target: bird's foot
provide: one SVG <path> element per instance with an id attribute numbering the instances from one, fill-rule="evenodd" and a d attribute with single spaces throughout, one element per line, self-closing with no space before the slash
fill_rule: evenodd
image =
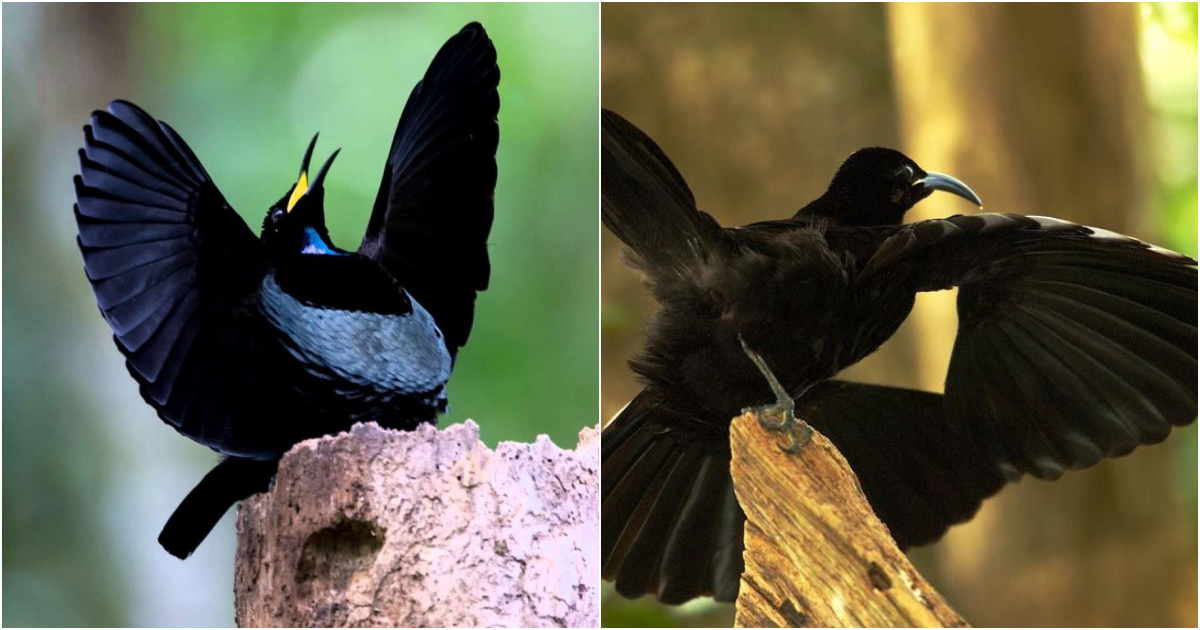
<path id="1" fill-rule="evenodd" d="M 796 454 L 811 441 L 813 430 L 809 425 L 795 417 L 795 402 L 770 369 L 762 356 L 750 348 L 739 334 L 739 340 L 745 353 L 763 375 L 776 398 L 776 403 L 751 409 L 761 426 L 772 431 L 780 431 L 786 433 L 788 438 L 788 445 L 781 447 L 786 453 Z M 782 418 L 778 421 L 768 420 L 766 415 L 777 415 Z"/>
<path id="2" fill-rule="evenodd" d="M 790 454 L 797 454 L 811 441 L 813 431 L 809 425 L 796 417 L 794 412 L 795 404 L 791 398 L 784 398 L 773 404 L 750 408 L 745 411 L 753 413 L 760 426 L 767 430 L 781 432 L 787 435 L 787 445 L 781 445 L 781 450 Z M 771 420 L 777 416 L 780 420 Z"/>

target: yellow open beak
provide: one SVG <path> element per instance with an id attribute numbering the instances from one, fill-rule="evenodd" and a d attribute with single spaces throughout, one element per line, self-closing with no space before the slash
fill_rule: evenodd
<path id="1" fill-rule="evenodd" d="M 310 142 L 303 159 L 298 179 L 287 202 L 286 211 L 290 213 L 302 197 L 306 195 L 310 189 L 315 187 L 318 191 L 322 189 L 324 179 L 332 163 L 339 153 L 340 149 L 335 150 L 326 161 L 310 184 L 308 176 L 308 170 L 313 151 L 319 134 L 315 134 Z"/>
<path id="2" fill-rule="evenodd" d="M 308 191 L 308 184 L 307 171 L 302 171 L 300 176 L 288 201 L 287 206 L 287 212 L 290 212 L 303 195 Z"/>

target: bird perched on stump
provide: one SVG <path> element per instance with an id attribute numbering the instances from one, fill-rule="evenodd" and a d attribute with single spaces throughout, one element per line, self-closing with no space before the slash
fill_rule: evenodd
<path id="1" fill-rule="evenodd" d="M 703 594 L 732 602 L 737 595 L 742 564 L 744 518 L 730 477 L 729 424 L 744 407 L 760 407 L 760 423 L 785 433 L 785 449 L 802 449 L 810 430 L 796 415 L 827 436 L 846 457 L 872 507 L 902 548 L 937 541 L 950 525 L 971 519 L 983 499 L 1026 474 L 1048 480 L 1165 439 L 1172 427 L 1192 423 L 1197 413 L 1197 273 L 1193 259 L 1119 234 L 1051 218 L 1010 214 L 978 214 L 902 224 L 907 211 L 936 190 L 982 205 L 970 188 L 950 176 L 927 172 L 898 151 L 873 147 L 853 153 L 838 169 L 825 193 L 789 218 L 726 229 L 698 208 L 684 179 L 654 141 L 617 114 L 602 112 L 602 219 L 645 275 L 660 308 L 647 329 L 645 347 L 630 363 L 645 386 L 602 433 L 602 574 L 627 598 L 653 593 L 663 603 L 680 603 Z M 874 352 L 906 319 L 918 292 L 956 288 L 959 326 L 943 394 L 835 380 L 837 373 Z"/>
<path id="2" fill-rule="evenodd" d="M 337 151 L 314 173 L 309 168 L 317 137 L 308 144 L 296 182 L 267 210 L 258 239 L 230 206 L 190 148 L 173 129 L 129 102 L 117 101 L 91 115 L 75 181 L 78 242 L 95 297 L 145 401 L 177 431 L 225 456 L 172 513 L 158 541 L 177 558 L 190 555 L 229 507 L 242 498 L 267 489 L 281 455 L 298 441 L 348 429 L 354 422 L 369 421 L 404 431 L 435 420 L 447 407 L 445 385 L 472 326 L 476 293 L 487 288 L 490 272 L 486 240 L 492 223 L 498 137 L 499 74 L 494 47 L 483 27 L 472 22 L 447 41 L 412 92 L 400 118 L 365 235 L 356 252 L 333 245 L 325 225 L 324 183 Z"/>

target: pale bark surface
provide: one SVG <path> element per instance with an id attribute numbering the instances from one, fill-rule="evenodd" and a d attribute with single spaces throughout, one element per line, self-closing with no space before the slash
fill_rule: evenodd
<path id="1" fill-rule="evenodd" d="M 895 544 L 885 525 L 875 516 L 846 460 L 824 436 L 814 432 L 813 441 L 796 454 L 782 452 L 780 435 L 761 428 L 753 415 L 747 414 L 734 420 L 731 428 L 732 472 L 739 502 L 746 514 L 744 569 L 737 604 L 736 627 L 964 627 L 968 624 L 951 608 L 937 591 L 921 576 Z"/>
<path id="2" fill-rule="evenodd" d="M 238 548 L 235 578 L 236 616 L 239 626 L 548 627 L 598 626 L 599 444 L 597 429 L 583 429 L 576 450 L 561 450 L 543 435 L 533 444 L 502 442 L 494 452 L 478 440 L 478 426 L 469 421 L 440 430 L 428 425 L 411 432 L 388 431 L 373 424 L 357 425 L 349 432 L 299 443 L 283 458 L 273 490 L 244 501 L 238 511 Z"/>

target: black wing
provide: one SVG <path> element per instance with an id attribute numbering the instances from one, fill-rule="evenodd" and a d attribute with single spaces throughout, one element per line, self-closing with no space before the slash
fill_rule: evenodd
<path id="1" fill-rule="evenodd" d="M 396 131 L 368 228 L 358 251 L 382 264 L 435 319 L 452 355 L 467 341 L 472 326 L 476 293 L 487 288 L 490 271 L 486 242 L 493 220 L 497 168 L 495 158 L 499 134 L 497 119 L 499 108 L 498 84 L 500 77 L 494 46 L 481 25 L 471 22 L 447 42 L 437 54 L 421 82 L 416 85 L 406 104 Z"/>
<path id="2" fill-rule="evenodd" d="M 704 260 L 706 254 L 727 244 L 723 230 L 711 216 L 697 209 L 693 195 L 680 173 L 653 140 L 631 123 L 612 111 L 602 109 L 602 220 L 605 226 L 627 246 L 636 257 L 635 263 L 652 275 L 678 272 Z"/>
<path id="3" fill-rule="evenodd" d="M 959 329 L 945 387 L 948 417 L 1003 467 L 1005 475 L 1027 473 L 1052 480 L 1066 469 L 1086 468 L 1104 458 L 1126 454 L 1139 445 L 1163 441 L 1172 427 L 1191 423 L 1197 412 L 1197 273 L 1192 259 L 1115 233 L 1043 217 L 985 214 L 927 221 L 909 225 L 885 242 L 863 270 L 862 281 L 897 282 L 924 292 L 958 286 Z"/>
<path id="4" fill-rule="evenodd" d="M 166 123 L 158 122 L 132 103 L 113 101 L 106 111 L 93 112 L 91 124 L 84 127 L 85 147 L 80 151 L 81 173 L 74 178 L 77 201 L 75 211 L 84 266 L 96 298 L 146 402 L 154 406 L 162 418 L 193 439 L 220 450 L 227 436 L 227 396 L 207 395 L 196 387 L 202 372 L 210 383 L 224 372 L 216 367 L 225 360 L 212 338 L 217 326 L 231 335 L 236 307 L 256 290 L 266 268 L 260 242 L 227 203 L 189 147 Z"/>

